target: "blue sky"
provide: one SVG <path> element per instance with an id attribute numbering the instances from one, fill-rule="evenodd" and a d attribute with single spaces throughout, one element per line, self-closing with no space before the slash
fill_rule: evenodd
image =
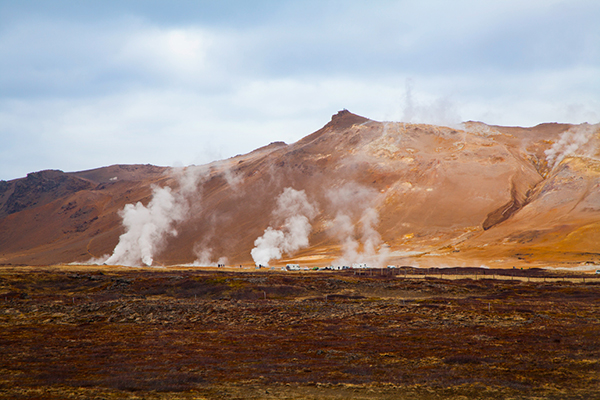
<path id="1" fill-rule="evenodd" d="M 119 163 L 147 163 L 159 165 L 200 164 L 246 152 L 276 140 L 293 142 L 323 126 L 335 112 L 343 108 L 376 120 L 453 124 L 471 119 L 493 124 L 531 126 L 543 122 L 600 122 L 600 2 L 595 0 L 411 1 L 140 1 L 52 1 L 0 0 L 0 179 L 10 180 L 41 169 L 81 170 Z"/>

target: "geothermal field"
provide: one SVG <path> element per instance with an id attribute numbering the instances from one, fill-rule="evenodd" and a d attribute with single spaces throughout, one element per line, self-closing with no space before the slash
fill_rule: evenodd
<path id="1" fill-rule="evenodd" d="M 600 236 L 600 125 L 547 123 L 528 128 L 493 126 L 471 121 L 454 127 L 375 121 L 342 110 L 321 129 L 290 145 L 277 141 L 252 152 L 205 165 L 171 168 L 148 165 L 115 165 L 81 172 L 39 171 L 0 185 L 0 398 L 197 398 L 314 399 L 558 398 L 589 399 L 600 394 Z"/>
<path id="2" fill-rule="evenodd" d="M 342 110 L 323 128 L 290 145 L 277 141 L 247 154 L 201 166 L 165 168 L 148 165 L 118 165 L 73 173 L 51 170 L 30 173 L 25 178 L 0 182 L 0 264 L 48 265 L 62 263 L 85 263 L 133 266 L 212 265 L 241 265 L 284 266 L 289 263 L 319 267 L 361 264 L 376 268 L 391 265 L 506 268 L 541 267 L 579 268 L 600 263 L 600 166 L 598 159 L 599 125 L 542 124 L 531 128 L 489 126 L 476 121 L 452 127 L 374 121 Z"/>

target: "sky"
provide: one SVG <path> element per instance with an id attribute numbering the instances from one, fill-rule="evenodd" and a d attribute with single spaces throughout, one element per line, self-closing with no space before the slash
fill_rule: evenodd
<path id="1" fill-rule="evenodd" d="M 292 143 L 324 126 L 337 111 L 344 109 L 375 120 L 432 123 L 450 126 L 470 119 L 498 125 L 533 126 L 543 122 L 598 123 L 600 117 L 600 0 L 490 0 L 346 1 L 124 0 L 0 0 L 0 179 L 11 180 L 44 169 L 79 171 L 115 164 L 196 165 L 243 154 L 274 141 Z"/>

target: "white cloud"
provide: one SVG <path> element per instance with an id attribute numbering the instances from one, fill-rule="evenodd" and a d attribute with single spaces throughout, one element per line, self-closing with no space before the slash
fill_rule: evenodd
<path id="1" fill-rule="evenodd" d="M 207 30 L 196 28 L 162 28 L 154 26 L 143 26 L 138 30 L 128 32 L 120 46 L 116 49 L 115 62 L 125 68 L 134 71 L 144 71 L 157 80 L 188 85 L 214 81 L 218 68 L 213 58 L 218 57 L 219 46 L 224 46 L 219 41 L 218 36 Z"/>

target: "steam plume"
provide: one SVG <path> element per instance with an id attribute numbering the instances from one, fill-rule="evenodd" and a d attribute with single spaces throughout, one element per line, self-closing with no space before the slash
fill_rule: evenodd
<path id="1" fill-rule="evenodd" d="M 419 102 L 415 97 L 413 89 L 414 83 L 410 78 L 405 81 L 405 100 L 403 112 L 401 117 L 401 121 L 407 123 L 424 123 L 457 127 L 461 120 L 456 106 L 450 98 L 444 97 L 439 97 L 434 100 L 426 102 Z"/>
<path id="2" fill-rule="evenodd" d="M 281 259 L 283 253 L 291 254 L 300 249 L 308 246 L 309 242 L 308 237 L 312 228 L 310 222 L 317 214 L 317 210 L 315 206 L 308 201 L 306 194 L 304 190 L 298 191 L 288 186 L 277 199 L 277 206 L 273 213 L 276 218 L 284 221 L 281 229 L 275 229 L 269 226 L 261 237 L 257 238 L 254 243 L 255 245 L 251 252 L 252 257 L 256 265 L 262 265 L 267 266 L 270 261 L 274 259 Z"/>
<path id="3" fill-rule="evenodd" d="M 600 124 L 592 125 L 585 123 L 574 127 L 562 133 L 558 141 L 549 149 L 545 151 L 547 163 L 552 168 L 557 165 L 566 157 L 575 155 L 592 156 L 595 150 L 595 146 L 585 146 L 594 136 L 600 127 Z"/>
<path id="4" fill-rule="evenodd" d="M 177 235 L 175 225 L 185 219 L 189 208 L 189 202 L 188 198 L 191 194 L 195 193 L 199 179 L 203 176 L 203 170 L 190 167 L 184 170 L 176 170 L 179 186 L 177 193 L 169 187 L 162 187 L 154 186 L 151 200 L 146 207 L 140 202 L 133 204 L 127 204 L 120 213 L 126 231 L 120 236 L 119 241 L 112 254 L 106 261 L 107 264 L 116 264 L 132 266 L 143 264 L 149 266 L 153 264 L 155 254 L 161 250 L 167 237 Z"/>
<path id="5" fill-rule="evenodd" d="M 413 99 L 412 95 L 413 79 L 407 78 L 405 82 L 405 105 L 402 116 L 401 120 L 404 122 L 412 122 L 415 112 L 415 108 Z"/>
<path id="6" fill-rule="evenodd" d="M 227 257 L 223 256 L 217 258 L 214 254 L 209 242 L 214 238 L 221 220 L 223 217 L 219 212 L 214 212 L 204 218 L 207 223 L 205 229 L 202 233 L 203 237 L 201 241 L 194 244 L 193 251 L 197 259 L 190 265 L 197 266 L 216 266 L 220 264 L 226 264 L 228 260 Z M 242 184 L 243 180 L 243 176 L 235 172 L 236 163 L 231 160 L 222 160 L 214 162 L 209 165 L 210 170 L 215 172 L 218 176 L 224 179 L 229 187 L 230 191 L 232 197 L 241 197 L 244 192 Z"/>
<path id="7" fill-rule="evenodd" d="M 381 266 L 385 261 L 388 255 L 388 251 L 384 244 L 380 234 L 376 230 L 379 220 L 379 216 L 374 204 L 378 194 L 375 190 L 361 186 L 355 183 L 350 183 L 328 193 L 329 200 L 338 211 L 333 222 L 332 233 L 341 243 L 343 255 L 337 262 L 346 265 L 366 262 L 374 266 Z M 355 225 L 359 225 L 361 229 L 357 233 Z"/>
<path id="8" fill-rule="evenodd" d="M 212 253 L 212 248 L 208 247 L 200 247 L 194 249 L 197 259 L 190 265 L 195 266 L 216 266 L 221 264 L 223 265 L 228 262 L 228 257 L 220 257 L 215 263 Z"/>

